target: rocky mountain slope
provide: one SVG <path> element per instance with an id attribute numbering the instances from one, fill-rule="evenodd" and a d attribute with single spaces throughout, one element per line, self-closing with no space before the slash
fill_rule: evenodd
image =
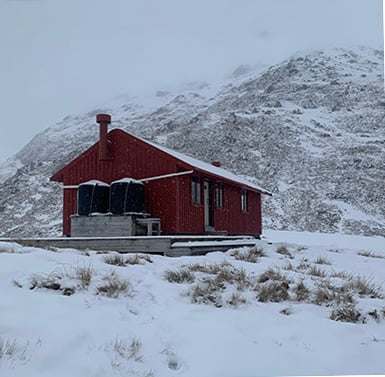
<path id="1" fill-rule="evenodd" d="M 302 53 L 261 72 L 241 68 L 221 86 L 215 87 L 205 83 L 194 83 L 174 92 L 160 91 L 149 97 L 120 97 L 102 107 L 83 115 L 69 116 L 39 134 L 15 156 L 0 165 L 0 236 L 60 235 L 61 211 L 61 186 L 48 181 L 50 175 L 98 139 L 98 129 L 94 119 L 97 112 L 109 112 L 113 118 L 113 127 L 119 127 L 139 136 L 206 161 L 220 160 L 223 167 L 254 180 L 275 194 L 264 202 L 264 222 L 269 228 L 363 234 L 384 234 L 385 228 L 385 102 L 382 51 L 365 48 L 358 48 L 353 50 L 339 49 Z"/>

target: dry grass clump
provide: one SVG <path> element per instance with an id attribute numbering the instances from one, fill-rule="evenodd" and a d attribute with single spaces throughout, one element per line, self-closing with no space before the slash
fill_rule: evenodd
<path id="1" fill-rule="evenodd" d="M 228 261 L 225 260 L 220 263 L 201 264 L 197 263 L 184 266 L 187 267 L 190 271 L 195 272 L 201 272 L 203 273 L 215 275 L 219 273 L 222 269 L 229 268 L 232 266 Z"/>
<path id="2" fill-rule="evenodd" d="M 201 281 L 191 287 L 187 294 L 190 298 L 192 303 L 203 304 L 211 304 L 219 308 L 223 306 L 223 302 L 221 292 L 225 287 L 217 281 L 212 279 L 209 279 L 205 281 Z"/>
<path id="3" fill-rule="evenodd" d="M 290 258 L 293 258 L 290 252 L 289 251 L 287 246 L 283 244 L 284 245 L 280 245 L 276 250 L 276 253 L 286 256 Z"/>
<path id="4" fill-rule="evenodd" d="M 112 255 L 107 255 L 103 257 L 104 262 L 108 264 L 117 266 L 122 267 L 129 265 L 145 264 L 145 262 L 151 263 L 153 262 L 150 256 L 145 254 L 144 255 L 138 254 L 133 255 L 126 258 L 123 256 L 119 254 L 116 254 Z"/>
<path id="5" fill-rule="evenodd" d="M 312 266 L 308 271 L 308 274 L 312 276 L 319 277 L 325 277 L 328 275 L 323 270 L 316 266 Z"/>
<path id="6" fill-rule="evenodd" d="M 113 254 L 115 255 L 108 255 L 104 256 L 103 260 L 106 264 L 118 266 L 123 267 L 125 267 L 127 263 L 123 256 L 118 254 Z"/>
<path id="7" fill-rule="evenodd" d="M 94 274 L 94 269 L 90 266 L 73 266 L 69 272 L 65 268 L 57 269 L 48 274 L 33 274 L 30 279 L 30 289 L 46 289 L 60 291 L 64 295 L 70 296 L 70 295 L 74 294 L 77 289 L 88 289 Z M 73 280 L 73 284 L 68 285 L 68 280 Z M 21 287 L 21 284 L 14 282 L 15 286 Z"/>
<path id="8" fill-rule="evenodd" d="M 261 274 L 259 276 L 257 280 L 258 283 L 264 283 L 268 281 L 279 281 L 284 282 L 288 284 L 292 281 L 284 274 L 277 269 L 271 267 L 265 271 Z"/>
<path id="9" fill-rule="evenodd" d="M 80 284 L 82 289 L 87 289 L 89 286 L 91 282 L 94 272 L 93 268 L 89 265 L 87 266 L 75 266 L 74 268 L 74 272 L 75 278 Z"/>
<path id="10" fill-rule="evenodd" d="M 236 308 L 242 305 L 246 304 L 247 301 L 245 297 L 239 292 L 233 292 L 230 297 L 226 302 L 230 305 Z"/>
<path id="11" fill-rule="evenodd" d="M 132 360 L 138 362 L 143 362 L 143 357 L 140 353 L 142 345 L 141 341 L 137 339 L 127 340 L 121 339 L 117 337 L 112 344 L 112 349 L 115 354 L 121 358 L 127 360 Z"/>
<path id="12" fill-rule="evenodd" d="M 221 307 L 226 304 L 236 307 L 241 304 L 246 303 L 246 299 L 239 293 L 253 286 L 253 281 L 244 269 L 235 267 L 227 262 L 217 264 L 201 265 L 197 264 L 186 266 L 190 272 L 194 271 L 200 274 L 198 282 L 191 287 L 187 293 L 193 303 L 211 304 L 217 307 Z M 233 291 L 229 298 L 224 298 L 229 292 Z"/>
<path id="13" fill-rule="evenodd" d="M 55 270 L 49 274 L 33 274 L 30 279 L 30 289 L 32 290 L 36 288 L 42 288 L 54 290 L 60 290 L 61 286 L 60 282 L 67 274 L 64 269 L 58 269 L 56 270 Z"/>
<path id="14" fill-rule="evenodd" d="M 164 274 L 165 279 L 169 282 L 172 283 L 179 283 L 177 284 L 186 283 L 190 283 L 194 281 L 195 280 L 195 276 L 193 272 L 192 272 L 187 268 L 182 268 L 178 270 L 166 270 Z"/>
<path id="15" fill-rule="evenodd" d="M 121 278 L 115 271 L 111 271 L 105 275 L 102 279 L 102 283 L 98 285 L 96 289 L 97 293 L 111 298 L 118 298 L 121 294 L 130 295 L 132 294 L 132 289 L 131 285 L 128 280 Z"/>
<path id="16" fill-rule="evenodd" d="M 363 256 L 366 257 L 374 258 L 385 259 L 385 256 L 380 255 L 376 254 L 372 251 L 362 251 L 357 253 L 357 255 Z"/>
<path id="17" fill-rule="evenodd" d="M 256 263 L 259 261 L 260 257 L 262 257 L 266 256 L 266 254 L 263 249 L 256 246 L 250 248 L 245 251 L 237 250 L 233 251 L 231 254 L 235 259 L 252 263 Z"/>
<path id="18" fill-rule="evenodd" d="M 337 321 L 356 323 L 360 321 L 362 317 L 361 313 L 357 310 L 354 304 L 344 304 L 333 309 L 330 315 L 330 319 Z"/>
<path id="19" fill-rule="evenodd" d="M 257 297 L 259 302 L 280 302 L 285 301 L 289 299 L 289 284 L 285 282 L 281 281 L 270 281 L 264 284 L 263 284 L 258 287 L 258 293 Z"/>
<path id="20" fill-rule="evenodd" d="M 13 340 L 0 335 L 0 369 L 3 361 L 7 360 L 11 362 L 15 360 L 22 361 L 20 362 L 25 363 L 29 360 L 28 349 L 28 342 L 26 345 L 22 346 L 17 343 L 15 339 Z"/>
<path id="21" fill-rule="evenodd" d="M 320 256 L 314 261 L 314 263 L 322 265 L 330 265 L 332 264 L 331 261 L 324 257 Z"/>
<path id="22" fill-rule="evenodd" d="M 309 269 L 311 267 L 311 263 L 306 259 L 304 259 L 306 258 L 302 259 L 300 263 L 296 266 L 295 271 L 300 271 Z"/>
<path id="23" fill-rule="evenodd" d="M 297 283 L 294 288 L 295 300 L 299 302 L 304 302 L 308 300 L 310 295 L 310 291 L 306 286 L 303 281 L 301 281 Z"/>
<path id="24" fill-rule="evenodd" d="M 367 296 L 371 298 L 375 298 L 382 299 L 383 295 L 382 290 L 380 286 L 374 283 L 369 279 L 360 276 L 356 276 L 351 278 L 346 284 L 346 288 L 355 292 L 361 297 Z"/>
<path id="25" fill-rule="evenodd" d="M 128 257 L 126 261 L 127 264 L 132 265 L 141 264 L 145 264 L 145 262 L 152 263 L 153 261 L 149 255 L 145 254 L 134 254 L 136 255 L 130 256 Z"/>

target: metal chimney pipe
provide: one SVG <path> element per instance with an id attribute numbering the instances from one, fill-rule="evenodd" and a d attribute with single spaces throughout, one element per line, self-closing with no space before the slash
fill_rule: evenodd
<path id="1" fill-rule="evenodd" d="M 107 114 L 97 114 L 96 117 L 96 121 L 99 125 L 100 132 L 99 143 L 99 160 L 110 160 L 110 156 L 108 144 L 108 126 L 111 122 L 111 116 Z"/>

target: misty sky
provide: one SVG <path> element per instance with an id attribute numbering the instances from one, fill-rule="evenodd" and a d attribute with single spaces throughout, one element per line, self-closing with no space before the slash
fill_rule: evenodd
<path id="1" fill-rule="evenodd" d="M 67 115 L 84 112 L 105 101 L 123 93 L 136 94 L 195 80 L 217 80 L 241 64 L 275 63 L 302 49 L 359 45 L 383 48 L 382 0 L 157 0 L 0 0 L 0 85 L 1 134 L 0 139 L 0 162 L 18 151 L 37 133 Z"/>

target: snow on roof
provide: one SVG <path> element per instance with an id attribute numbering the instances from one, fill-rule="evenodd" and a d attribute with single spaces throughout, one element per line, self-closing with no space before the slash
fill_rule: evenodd
<path id="1" fill-rule="evenodd" d="M 256 185 L 250 181 L 243 178 L 222 168 L 209 164 L 179 152 L 177 152 L 166 147 L 158 145 L 149 141 L 136 137 L 146 143 L 151 145 L 156 148 L 186 163 L 199 170 L 221 177 L 224 179 L 232 181 L 246 186 L 250 188 L 261 192 L 266 194 L 271 195 L 271 192 L 261 187 Z"/>

